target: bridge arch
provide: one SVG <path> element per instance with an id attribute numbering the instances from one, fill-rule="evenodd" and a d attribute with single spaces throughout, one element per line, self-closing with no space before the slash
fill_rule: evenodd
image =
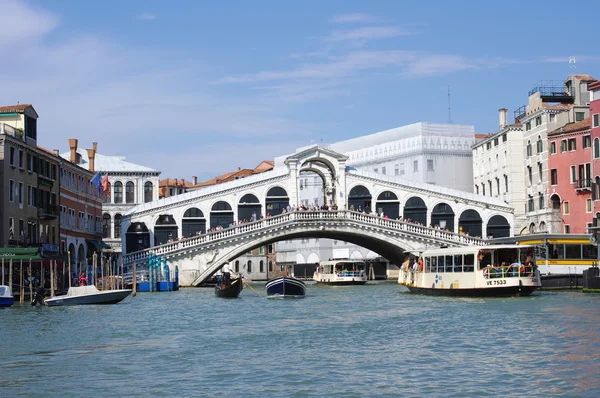
<path id="1" fill-rule="evenodd" d="M 318 263 L 320 260 L 320 258 L 318 254 L 314 252 L 311 252 L 307 258 L 305 262 L 309 264 L 314 263 Z"/>
<path id="2" fill-rule="evenodd" d="M 371 208 L 372 195 L 368 188 L 361 184 L 357 184 L 352 187 L 349 191 L 347 199 L 348 200 L 347 207 L 348 209 L 358 211 L 360 207 L 360 209 L 366 212 L 370 212 Z"/>
<path id="3" fill-rule="evenodd" d="M 154 246 L 167 243 L 170 240 L 178 240 L 178 226 L 172 214 L 160 214 L 157 218 L 154 224 Z"/>
<path id="4" fill-rule="evenodd" d="M 226 200 L 220 200 L 213 203 L 211 207 L 210 216 L 210 228 L 215 228 L 219 226 L 224 228 L 228 228 L 234 221 L 234 214 L 233 210 L 231 206 Z"/>
<path id="5" fill-rule="evenodd" d="M 307 159 L 302 162 L 300 169 L 304 168 L 307 164 L 315 163 L 322 164 L 329 169 L 329 171 L 332 177 L 336 177 L 336 168 L 332 162 L 328 159 L 324 157 L 318 156 L 320 157 L 312 157 Z"/>
<path id="6" fill-rule="evenodd" d="M 265 199 L 265 216 L 267 213 L 271 216 L 278 215 L 282 213 L 282 209 L 286 208 L 289 204 L 289 196 L 287 191 L 282 187 L 278 185 L 270 187 L 267 191 Z"/>
<path id="7" fill-rule="evenodd" d="M 476 210 L 472 209 L 466 209 L 460 214 L 459 221 L 459 232 L 465 233 L 471 236 L 482 237 L 482 219 L 480 215 Z"/>
<path id="8" fill-rule="evenodd" d="M 433 208 L 431 214 L 431 225 L 435 227 L 437 225 L 441 229 L 447 229 L 453 232 L 455 228 L 455 214 L 454 210 L 451 205 L 445 202 L 438 202 Z"/>
<path id="9" fill-rule="evenodd" d="M 406 202 L 404 206 L 403 213 L 403 218 L 406 220 L 410 219 L 412 223 L 419 223 L 422 225 L 427 226 L 427 207 L 423 199 L 417 196 L 411 196 Z"/>
<path id="10" fill-rule="evenodd" d="M 185 211 L 182 217 L 182 237 L 189 237 L 197 235 L 198 233 L 203 234 L 206 232 L 206 221 L 203 211 L 196 207 L 188 207 Z"/>
<path id="11" fill-rule="evenodd" d="M 358 250 L 354 250 L 350 255 L 350 259 L 357 260 L 362 260 L 363 258 L 363 257 L 362 253 Z"/>
<path id="12" fill-rule="evenodd" d="M 400 215 L 400 202 L 396 194 L 390 190 L 384 190 L 377 195 L 377 199 L 375 209 L 379 215 L 383 211 L 384 215 L 387 215 L 389 219 L 398 219 Z"/>
<path id="13" fill-rule="evenodd" d="M 494 215 L 486 222 L 486 236 L 489 238 L 496 238 L 509 237 L 510 235 L 511 227 L 508 221 L 504 216 L 500 215 Z"/>
<path id="14" fill-rule="evenodd" d="M 257 196 L 252 193 L 245 193 L 238 201 L 238 210 L 237 215 L 238 221 L 255 221 L 261 218 L 262 212 L 262 206 Z"/>
<path id="15" fill-rule="evenodd" d="M 135 222 L 130 224 L 126 232 L 126 246 L 127 252 L 133 252 L 142 250 L 150 248 L 150 232 L 144 222 Z"/>
<path id="16" fill-rule="evenodd" d="M 296 264 L 303 264 L 305 263 L 305 259 L 304 255 L 300 253 L 296 253 L 296 257 L 295 260 Z"/>

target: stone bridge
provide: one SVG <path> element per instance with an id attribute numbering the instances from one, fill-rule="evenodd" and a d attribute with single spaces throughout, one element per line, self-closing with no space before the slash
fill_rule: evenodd
<path id="1" fill-rule="evenodd" d="M 226 263 L 255 248 L 278 241 L 305 237 L 330 238 L 357 244 L 381 255 L 393 263 L 400 263 L 404 251 L 419 250 L 425 247 L 446 245 L 453 246 L 483 243 L 487 238 L 509 236 L 513 222 L 512 208 L 497 199 L 422 183 L 410 182 L 398 177 L 350 170 L 345 164 L 347 157 L 320 146 L 314 146 L 286 158 L 285 162 L 270 171 L 230 182 L 212 186 L 141 205 L 124 215 L 122 222 L 124 263 L 144 265 L 149 253 L 168 258 L 169 267 L 179 266 L 181 286 L 201 284 Z M 302 202 L 302 173 L 320 176 L 323 183 L 321 203 L 336 204 L 339 210 L 323 211 L 284 211 L 289 206 L 295 206 Z M 384 213 L 387 218 L 370 215 L 371 208 Z M 260 220 L 241 224 L 235 221 L 255 218 Z"/>

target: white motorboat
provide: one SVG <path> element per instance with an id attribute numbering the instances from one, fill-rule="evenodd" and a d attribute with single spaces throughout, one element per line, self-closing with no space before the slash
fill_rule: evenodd
<path id="1" fill-rule="evenodd" d="M 367 275 L 365 271 L 365 261 L 351 260 L 347 260 L 321 261 L 313 276 L 313 280 L 317 282 L 317 284 L 338 285 L 364 285 L 367 281 Z"/>
<path id="2" fill-rule="evenodd" d="M 11 292 L 10 287 L 6 285 L 0 285 L 0 307 L 9 307 L 13 305 L 13 296 Z"/>
<path id="3" fill-rule="evenodd" d="M 100 304 L 115 304 L 120 302 L 132 293 L 132 290 L 127 289 L 121 290 L 108 290 L 100 291 L 93 285 L 86 286 L 70 287 L 66 295 L 58 296 L 44 300 L 45 304 L 49 306 L 91 305 Z"/>

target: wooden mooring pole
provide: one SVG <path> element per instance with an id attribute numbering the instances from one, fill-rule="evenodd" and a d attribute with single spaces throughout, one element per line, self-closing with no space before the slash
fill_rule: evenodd
<path id="1" fill-rule="evenodd" d="M 23 261 L 21 258 L 20 263 L 20 280 L 19 289 L 20 303 L 23 304 L 24 302 L 24 285 L 23 266 Z"/>
<path id="2" fill-rule="evenodd" d="M 134 297 L 136 296 L 137 288 L 136 268 L 136 263 L 134 261 L 132 271 L 132 296 Z"/>
<path id="3" fill-rule="evenodd" d="M 67 252 L 68 256 L 68 286 L 70 289 L 72 282 L 71 266 L 71 262 L 70 251 Z"/>
<path id="4" fill-rule="evenodd" d="M 50 263 L 50 293 L 51 297 L 54 297 L 54 270 L 53 261 L 55 260 L 51 260 Z"/>
<path id="5" fill-rule="evenodd" d="M 29 287 L 30 297 L 30 301 L 33 300 L 33 281 L 32 283 L 33 278 L 32 261 L 30 257 L 29 262 L 29 273 L 28 271 L 29 277 Z"/>
<path id="6" fill-rule="evenodd" d="M 9 262 L 9 285 L 11 293 L 12 294 L 14 294 L 13 283 L 13 262 L 12 258 Z"/>

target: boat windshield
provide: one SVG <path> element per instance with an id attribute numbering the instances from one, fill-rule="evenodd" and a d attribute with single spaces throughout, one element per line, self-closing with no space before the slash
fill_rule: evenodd
<path id="1" fill-rule="evenodd" d="M 533 274 L 535 267 L 535 253 L 533 247 L 524 247 L 520 248 L 511 248 L 483 249 L 478 252 L 478 269 L 483 270 L 485 278 L 520 276 L 528 276 Z"/>
<path id="2" fill-rule="evenodd" d="M 3 296 L 10 295 L 10 293 L 7 286 L 0 286 L 0 296 Z"/>

